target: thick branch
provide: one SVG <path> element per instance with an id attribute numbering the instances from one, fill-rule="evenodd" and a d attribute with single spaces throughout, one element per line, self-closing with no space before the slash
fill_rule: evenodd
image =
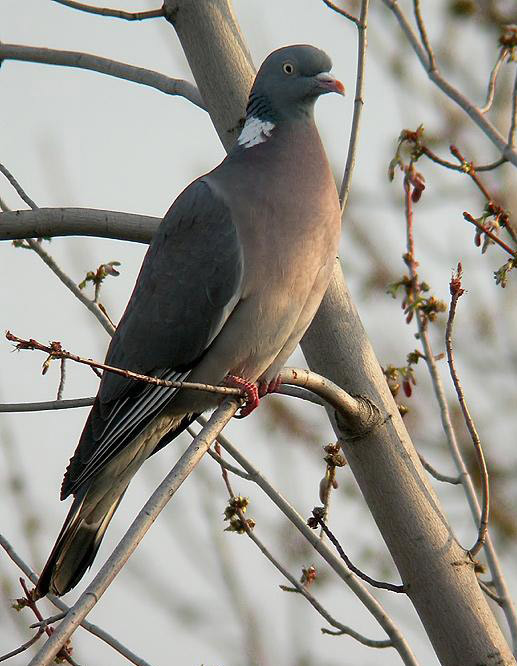
<path id="1" fill-rule="evenodd" d="M 183 482 L 190 474 L 222 429 L 238 409 L 239 403 L 228 399 L 219 407 L 164 480 L 151 496 L 138 515 L 127 532 L 92 582 L 70 610 L 40 651 L 31 661 L 29 666 L 48 666 L 81 622 L 95 605 L 119 572 L 162 510 Z"/>
<path id="2" fill-rule="evenodd" d="M 0 62 L 9 60 L 13 60 L 45 64 L 66 66 L 93 71 L 151 87 L 155 89 L 170 95 L 183 97 L 202 109 L 205 108 L 198 90 L 194 85 L 185 80 L 172 78 L 154 71 L 86 53 L 3 43 L 0 42 Z"/>
<path id="3" fill-rule="evenodd" d="M 74 236 L 89 236 L 145 243 L 149 243 L 161 220 L 160 218 L 113 211 L 78 208 L 40 208 L 36 210 L 20 210 L 0 213 L 0 240 L 12 240 L 47 237 Z"/>

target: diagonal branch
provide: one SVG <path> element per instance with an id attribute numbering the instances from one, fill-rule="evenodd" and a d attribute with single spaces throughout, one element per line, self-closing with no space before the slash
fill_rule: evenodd
<path id="1" fill-rule="evenodd" d="M 222 429 L 237 411 L 240 405 L 237 401 L 228 399 L 219 407 L 170 472 L 148 500 L 120 542 L 94 579 L 67 614 L 43 647 L 31 661 L 29 666 L 48 666 L 68 639 L 98 601 L 120 571 L 160 513 L 183 482 L 188 477 Z"/>
<path id="2" fill-rule="evenodd" d="M 129 81 L 150 87 L 170 95 L 183 97 L 200 108 L 204 109 L 204 103 L 196 86 L 185 80 L 173 78 L 154 71 L 86 53 L 3 43 L 0 42 L 0 62 L 11 60 L 66 66 L 93 71 Z"/>
<path id="3" fill-rule="evenodd" d="M 84 620 L 80 624 L 87 631 L 109 645 L 136 666 L 150 666 L 144 659 L 140 658 L 107 632 L 96 625 Z M 0 545 L 18 568 L 35 584 L 39 581 L 37 576 L 18 554 L 4 536 L 0 533 Z M 63 617 L 70 609 L 61 599 L 51 594 L 46 596 L 53 604 L 64 612 L 58 617 Z"/>
<path id="4" fill-rule="evenodd" d="M 52 257 L 42 248 L 41 243 L 32 238 L 26 240 L 29 247 L 34 251 L 59 279 L 87 308 L 99 321 L 110 336 L 115 330 L 113 325 L 109 319 L 99 307 L 98 304 L 88 298 L 71 279 L 56 263 Z M 0 164 L 0 171 L 9 181 L 13 186 L 22 200 L 34 211 L 38 209 L 37 205 L 34 202 L 28 195 L 8 169 L 2 164 Z"/>
<path id="5" fill-rule="evenodd" d="M 312 546 L 359 599 L 388 635 L 395 649 L 406 666 L 418 666 L 418 662 L 406 640 L 396 625 L 377 599 L 373 596 L 362 582 L 352 574 L 346 566 L 316 534 L 309 527 L 304 519 L 274 487 L 254 465 L 223 435 L 219 435 L 216 440 L 242 468 L 246 470 L 253 480 L 265 493 L 293 525 Z M 198 417 L 198 422 L 203 426 L 207 421 L 202 417 Z"/>
<path id="6" fill-rule="evenodd" d="M 309 591 L 307 585 L 302 585 L 277 559 L 256 535 L 253 526 L 249 524 L 244 515 L 243 511 L 236 502 L 232 502 L 232 508 L 239 517 L 240 527 L 263 554 L 280 573 L 291 583 L 292 587 L 290 590 L 299 592 L 327 622 L 338 630 L 339 635 L 348 635 L 364 645 L 375 648 L 382 648 L 393 647 L 392 640 L 376 640 L 370 639 L 334 619 Z M 226 463 L 221 456 L 219 462 L 220 462 L 224 481 L 231 501 L 237 499 L 235 495 L 228 477 Z M 327 629 L 322 629 L 322 633 L 334 633 Z"/>
<path id="7" fill-rule="evenodd" d="M 382 0 L 385 6 L 393 13 L 410 44 L 430 79 L 441 91 L 461 108 L 482 131 L 508 161 L 517 166 L 517 152 L 510 142 L 506 140 L 493 124 L 489 122 L 475 105 L 463 94 L 443 77 L 438 69 L 431 69 L 427 52 L 420 44 L 417 36 L 404 13 L 398 4 L 397 0 Z"/>

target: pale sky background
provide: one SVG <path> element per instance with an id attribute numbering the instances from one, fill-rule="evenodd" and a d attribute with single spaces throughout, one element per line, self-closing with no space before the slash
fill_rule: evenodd
<path id="1" fill-rule="evenodd" d="M 392 665 L 401 663 L 395 651 L 374 652 L 345 637 L 322 636 L 319 629 L 326 624 L 305 601 L 278 588 L 284 581 L 247 538 L 223 532 L 224 489 L 213 461 L 206 459 L 177 494 L 89 617 L 154 666 L 176 663 L 211 666 L 246 665 L 243 622 L 222 579 L 222 553 L 258 618 L 265 654 L 260 664 Z M 207 114 L 183 99 L 92 72 L 10 61 L 0 67 L 0 158 L 39 206 L 91 207 L 162 216 L 176 196 L 189 182 L 218 163 L 225 154 Z M 423 271 L 439 297 L 447 299 L 450 271 L 461 257 L 466 270 L 465 283 L 494 326 L 501 310 L 508 316 L 498 331 L 496 353 L 503 369 L 485 378 L 484 393 L 474 370 L 462 369 L 491 445 L 515 465 L 515 410 L 503 419 L 494 416 L 499 405 L 515 404 L 515 279 L 504 292 L 494 286 L 491 273 L 507 259 L 499 252 L 480 259 L 460 212 L 472 205 L 471 186 L 463 180 L 445 180 L 436 168 L 426 164 L 426 175 L 435 179 L 419 210 L 417 245 Z M 389 183 L 385 174 L 401 129 L 423 123 L 434 131 L 441 129 L 433 107 L 438 97 L 416 65 L 409 68 L 423 95 L 414 98 L 395 90 L 386 65 L 402 38 L 388 13 L 377 7 L 371 16 L 366 98 L 354 185 L 353 218 L 373 239 L 377 251 L 396 276 L 403 272 L 404 228 L 399 208 L 401 185 Z M 86 409 L 1 416 L 0 491 L 1 530 L 32 568 L 41 569 L 68 508 L 57 499 L 62 476 L 86 418 Z M 0 41 L 87 52 L 193 80 L 173 29 L 163 20 L 129 22 L 81 13 L 46 0 L 0 0 Z M 257 67 L 271 50 L 292 43 L 311 43 L 330 53 L 335 74 L 347 87 L 346 99 L 330 94 L 317 103 L 318 124 L 334 170 L 341 178 L 353 106 L 356 53 L 356 29 L 315 0 L 235 0 L 235 11 Z M 44 341 L 57 339 L 79 355 L 103 359 L 109 338 L 89 312 L 62 286 L 34 253 L 0 243 L 0 329 Z M 323 469 L 321 446 L 334 439 L 323 413 L 304 404 L 297 407 L 317 434 L 313 446 L 301 445 L 295 434 L 274 429 L 264 412 L 230 424 L 226 432 L 305 516 L 311 514 Z M 257 534 L 298 577 L 301 566 L 315 562 L 327 582 L 313 591 L 335 618 L 376 639 L 385 636 L 358 601 L 301 541 L 259 490 L 237 479 L 233 489 L 253 498 L 250 513 L 257 521 Z M 106 280 L 101 299 L 116 322 L 123 311 L 146 249 L 143 245 L 87 238 L 59 238 L 44 246 L 76 283 L 102 262 L 121 260 L 121 276 Z M 381 362 L 403 365 L 406 353 L 416 347 L 412 329 L 404 325 L 399 303 L 388 297 L 371 299 L 361 287 L 367 263 L 344 225 L 342 259 L 360 313 Z M 350 472 L 345 469 L 331 522 L 351 557 L 371 574 L 399 581 L 372 520 L 357 493 Z M 103 563 L 157 483 L 164 477 L 189 439 L 180 439 L 146 464 L 135 479 L 111 525 L 91 571 L 65 600 L 71 604 Z M 7 342 L 0 341 L 0 402 L 53 400 L 58 382 L 58 364 L 42 377 L 39 370 L 45 357 L 35 352 L 15 353 Z M 20 595 L 17 568 L 0 555 L 0 576 L 13 586 L 0 609 L 0 655 L 28 638 L 19 628 L 34 621 L 27 610 L 15 618 L 8 597 Z M 423 665 L 437 664 L 409 600 L 382 592 L 376 595 L 393 615 Z M 461 542 L 469 545 L 474 539 L 474 529 L 461 490 L 435 484 Z M 453 473 L 452 465 L 435 447 L 442 444 L 435 404 L 417 400 L 417 415 L 432 417 L 416 441 L 446 473 Z M 110 648 L 80 629 L 73 638 L 78 663 L 115 666 L 127 662 Z M 479 49 L 462 63 L 470 72 L 470 90 L 481 95 L 496 52 Z M 458 316 L 460 347 L 467 347 L 477 359 L 487 351 L 467 304 Z M 94 395 L 98 380 L 88 369 L 69 364 L 64 398 Z M 516 546 L 506 550 L 503 562 L 512 590 L 517 597 Z M 117 0 L 108 5 L 131 11 L 157 7 L 151 0 Z M 26 208 L 4 178 L 0 178 L 0 196 L 13 208 Z M 14 500 L 9 485 L 12 475 L 20 475 L 25 489 L 21 499 Z M 27 517 L 40 522 L 30 542 L 22 528 Z M 486 141 L 481 141 L 479 159 L 489 162 L 495 155 Z M 7 663 L 18 666 L 28 662 L 27 652 Z M 433 33 L 436 18 L 430 15 L 430 36 L 446 38 Z M 466 41 L 476 38 L 474 28 L 462 34 Z M 417 368 L 422 384 L 428 382 L 422 367 Z M 299 351 L 291 364 L 305 364 Z"/>

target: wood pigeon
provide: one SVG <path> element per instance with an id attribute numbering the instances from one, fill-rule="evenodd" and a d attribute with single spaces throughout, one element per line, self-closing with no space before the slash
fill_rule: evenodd
<path id="1" fill-rule="evenodd" d="M 130 299 L 107 352 L 105 363 L 165 379 L 243 386 L 249 399 L 243 413 L 247 413 L 258 404 L 257 384 L 263 392 L 275 387 L 275 378 L 312 321 L 328 285 L 337 252 L 340 229 L 340 209 L 335 183 L 313 117 L 315 99 L 328 92 L 344 93 L 343 84 L 330 75 L 331 61 L 324 52 L 307 44 L 282 48 L 270 54 L 261 66 L 250 93 L 245 122 L 237 142 L 220 165 L 188 186 L 178 197 L 165 216 L 150 245 Z M 36 587 L 37 598 L 51 592 L 61 596 L 74 587 L 91 565 L 109 523 L 132 478 L 146 458 L 167 444 L 201 413 L 218 405 L 221 395 L 155 386 L 105 372 L 76 450 L 65 473 L 60 499 L 73 495 L 74 501 Z"/>

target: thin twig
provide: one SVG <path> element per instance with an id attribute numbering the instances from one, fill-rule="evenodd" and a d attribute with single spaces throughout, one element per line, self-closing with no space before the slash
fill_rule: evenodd
<path id="1" fill-rule="evenodd" d="M 416 320 L 418 328 L 418 335 L 423 347 L 424 357 L 431 379 L 433 388 L 439 407 L 442 425 L 450 451 L 464 489 L 473 519 L 478 526 L 481 518 L 481 512 L 473 483 L 460 450 L 451 417 L 442 381 L 438 370 L 434 353 L 432 348 L 427 324 L 424 320 L 419 309 L 416 309 Z M 486 536 L 485 551 L 488 565 L 498 594 L 503 602 L 502 607 L 511 632 L 514 654 L 517 650 L 517 615 L 494 547 L 489 535 Z M 412 224 L 412 207 L 411 194 L 405 185 L 405 199 L 406 219 L 407 225 Z M 416 269 L 413 262 L 409 261 L 408 265 L 411 279 L 416 280 Z M 408 240 L 413 235 L 408 232 Z M 408 241 L 408 255 L 409 253 L 410 245 Z"/>
<path id="2" fill-rule="evenodd" d="M 517 166 L 517 152 L 496 128 L 493 124 L 489 122 L 486 118 L 472 102 L 456 88 L 449 83 L 441 74 L 438 69 L 433 70 L 429 68 L 429 59 L 426 51 L 420 44 L 416 34 L 404 13 L 396 0 L 381 0 L 384 4 L 394 15 L 420 62 L 428 74 L 430 79 L 446 96 L 457 104 L 478 126 L 489 140 L 493 143 L 505 158 Z"/>
<path id="3" fill-rule="evenodd" d="M 87 298 L 68 275 L 63 272 L 52 257 L 44 250 L 39 242 L 32 238 L 26 240 L 27 244 L 42 260 L 68 289 L 83 303 L 98 320 L 108 333 L 112 335 L 115 329 L 110 321 L 94 302 Z M 6 167 L 0 163 L 0 171 L 9 181 L 23 201 L 33 210 L 37 210 L 39 208 L 35 203 L 28 195 L 16 179 Z"/>
<path id="4" fill-rule="evenodd" d="M 478 536 L 476 541 L 469 551 L 472 558 L 476 555 L 485 543 L 488 529 L 490 502 L 489 480 L 487 467 L 480 439 L 466 402 L 461 384 L 457 373 L 452 346 L 452 335 L 453 325 L 458 299 L 465 293 L 461 286 L 462 267 L 459 262 L 456 274 L 451 280 L 450 284 L 451 300 L 448 319 L 446 327 L 445 339 L 448 363 L 460 406 L 475 449 L 480 475 L 482 491 L 482 508 L 478 531 Z"/>
<path id="5" fill-rule="evenodd" d="M 338 540 L 325 523 L 320 512 L 318 507 L 312 511 L 312 515 L 316 524 L 319 525 L 336 549 L 348 568 L 356 574 L 360 578 L 375 588 L 388 590 L 397 593 L 406 593 L 405 585 L 398 585 L 375 580 L 363 572 L 351 562 Z"/>
<path id="6" fill-rule="evenodd" d="M 22 350 L 22 349 L 43 351 L 53 358 L 65 358 L 90 367 L 104 370 L 126 378 L 166 387 L 192 389 L 229 396 L 239 397 L 241 393 L 240 389 L 231 387 L 219 386 L 214 386 L 201 383 L 174 381 L 163 380 L 156 377 L 145 375 L 108 365 L 78 356 L 61 348 L 61 344 L 56 341 L 52 342 L 50 346 L 44 345 L 33 339 L 26 340 L 16 337 L 7 330 L 6 338 L 16 344 L 16 348 Z"/>
<path id="7" fill-rule="evenodd" d="M 358 598 L 386 632 L 400 656 L 405 666 L 418 666 L 418 662 L 409 645 L 398 628 L 379 602 L 359 579 L 353 575 L 343 562 L 318 537 L 308 526 L 303 518 L 272 485 L 256 467 L 223 435 L 219 435 L 217 439 L 220 444 L 253 478 L 255 482 L 302 535 L 314 548 Z M 199 417 L 198 421 L 202 425 L 207 422 L 203 417 Z"/>
<path id="8" fill-rule="evenodd" d="M 136 12 L 129 12 L 122 10 L 91 6 L 74 0 L 52 0 L 55 2 L 62 5 L 85 12 L 105 16 L 119 18 L 131 21 L 137 21 L 159 17 L 164 17 L 164 12 L 163 7 L 158 9 Z"/>
<path id="9" fill-rule="evenodd" d="M 14 650 L 1 656 L 0 657 L 0 662 L 6 661 L 12 657 L 23 652 L 32 646 L 44 633 L 44 630 L 41 626 L 33 637 Z"/>
<path id="10" fill-rule="evenodd" d="M 451 476 L 445 475 L 436 470 L 424 457 L 423 455 L 419 453 L 419 458 L 422 465 L 426 471 L 439 481 L 455 485 L 461 485 L 462 481 L 461 476 Z"/>
<path id="11" fill-rule="evenodd" d="M 0 61 L 13 60 L 71 67 L 94 71 L 150 87 L 170 95 L 183 97 L 200 108 L 206 110 L 204 103 L 196 86 L 186 80 L 172 78 L 154 71 L 86 53 L 20 45 L 0 43 Z"/>
<path id="12" fill-rule="evenodd" d="M 246 472 L 240 469 L 229 463 L 216 452 L 210 448 L 207 452 L 209 456 L 213 459 L 224 469 L 239 477 L 249 481 L 255 480 Z M 193 438 L 196 436 L 195 431 L 190 426 L 186 429 Z"/>
<path id="13" fill-rule="evenodd" d="M 21 600 L 25 605 L 31 609 L 38 620 L 42 622 L 43 618 L 40 612 L 33 597 L 28 588 L 24 579 L 20 576 L 19 581 L 26 597 Z M 75 663 L 71 657 L 71 648 L 64 643 L 56 656 L 61 660 L 65 660 L 73 666 L 75 666 Z M 42 633 L 46 633 L 50 637 L 52 634 L 53 630 L 47 626 L 42 626 Z"/>
<path id="14" fill-rule="evenodd" d="M 486 595 L 499 605 L 500 607 L 504 607 L 504 601 L 493 591 L 489 585 L 478 578 L 478 582 L 480 587 Z"/>
<path id="15" fill-rule="evenodd" d="M 470 214 L 464 210 L 463 215 L 464 219 L 470 222 L 488 236 L 492 240 L 507 252 L 511 256 L 515 258 L 517 255 L 517 251 L 513 250 L 510 246 L 503 241 L 494 233 Z"/>
<path id="16" fill-rule="evenodd" d="M 43 618 L 42 620 L 37 622 L 30 625 L 30 628 L 34 628 L 50 626 L 52 624 L 63 619 L 66 615 L 66 611 L 63 611 L 47 618 Z"/>
<path id="17" fill-rule="evenodd" d="M 495 95 L 496 86 L 496 82 L 499 70 L 502 63 L 504 59 L 508 52 L 508 48 L 502 48 L 490 75 L 488 85 L 487 95 L 485 104 L 479 108 L 480 113 L 487 113 L 490 109 L 492 105 Z"/>
<path id="18" fill-rule="evenodd" d="M 258 537 L 248 523 L 242 510 L 238 507 L 233 507 L 239 517 L 242 528 L 246 534 L 273 565 L 291 584 L 293 588 L 292 590 L 302 594 L 313 607 L 329 624 L 337 629 L 340 635 L 348 635 L 364 645 L 375 648 L 382 648 L 393 647 L 393 643 L 390 639 L 384 640 L 375 640 L 365 637 L 349 627 L 335 620 L 307 589 L 307 586 L 303 585 L 285 569 Z M 226 466 L 221 465 L 222 476 L 231 500 L 236 499 L 228 476 Z M 333 633 L 326 629 L 322 629 L 322 633 Z"/>
<path id="19" fill-rule="evenodd" d="M 334 11 L 356 24 L 358 27 L 360 20 L 347 11 L 341 8 L 337 7 L 334 3 L 329 0 L 322 0 L 324 4 Z"/>
<path id="20" fill-rule="evenodd" d="M 80 623 L 84 629 L 104 642 L 118 652 L 136 666 L 150 666 L 150 664 L 135 654 L 107 632 L 96 625 L 84 620 Z M 37 583 L 38 577 L 24 561 L 14 549 L 4 536 L 0 533 L 0 546 L 4 549 L 6 553 L 19 569 L 30 579 L 33 584 Z M 52 594 L 48 594 L 47 597 L 56 607 L 62 610 L 66 614 L 70 609 L 62 600 Z"/>
<path id="21" fill-rule="evenodd" d="M 515 143 L 515 139 L 517 127 L 517 71 L 516 71 L 513 90 L 512 99 L 512 106 L 510 127 L 508 135 L 508 146 L 514 147 Z"/>
<path id="22" fill-rule="evenodd" d="M 493 162 L 485 165 L 476 165 L 475 168 L 476 172 L 491 171 L 508 162 L 507 158 L 503 157 L 502 157 Z"/>
<path id="23" fill-rule="evenodd" d="M 362 0 L 361 5 L 359 21 L 355 21 L 357 28 L 357 46 L 358 56 L 356 82 L 353 114 L 348 151 L 344 172 L 339 194 L 342 215 L 347 205 L 351 183 L 352 175 L 355 165 L 356 154 L 359 137 L 361 116 L 364 103 L 364 90 L 365 70 L 367 47 L 367 34 L 368 20 L 369 0 Z"/>
<path id="24" fill-rule="evenodd" d="M 83 592 L 66 617 L 55 630 L 43 647 L 31 661 L 29 666 L 45 666 L 50 663 L 81 622 L 95 605 L 127 561 L 155 520 L 183 482 L 188 477 L 219 433 L 240 407 L 236 400 L 226 400 L 223 404 L 218 408 L 204 427 L 146 503 L 120 542 L 87 589 Z"/>
<path id="25" fill-rule="evenodd" d="M 66 359 L 62 357 L 60 365 L 60 380 L 57 393 L 56 400 L 58 401 L 62 401 L 62 397 L 65 385 L 66 377 Z"/>
<path id="26" fill-rule="evenodd" d="M 430 43 L 427 33 L 426 27 L 421 14 L 420 0 L 413 0 L 415 17 L 421 39 L 428 57 L 428 71 L 432 72 L 437 69 L 435 55 Z"/>

